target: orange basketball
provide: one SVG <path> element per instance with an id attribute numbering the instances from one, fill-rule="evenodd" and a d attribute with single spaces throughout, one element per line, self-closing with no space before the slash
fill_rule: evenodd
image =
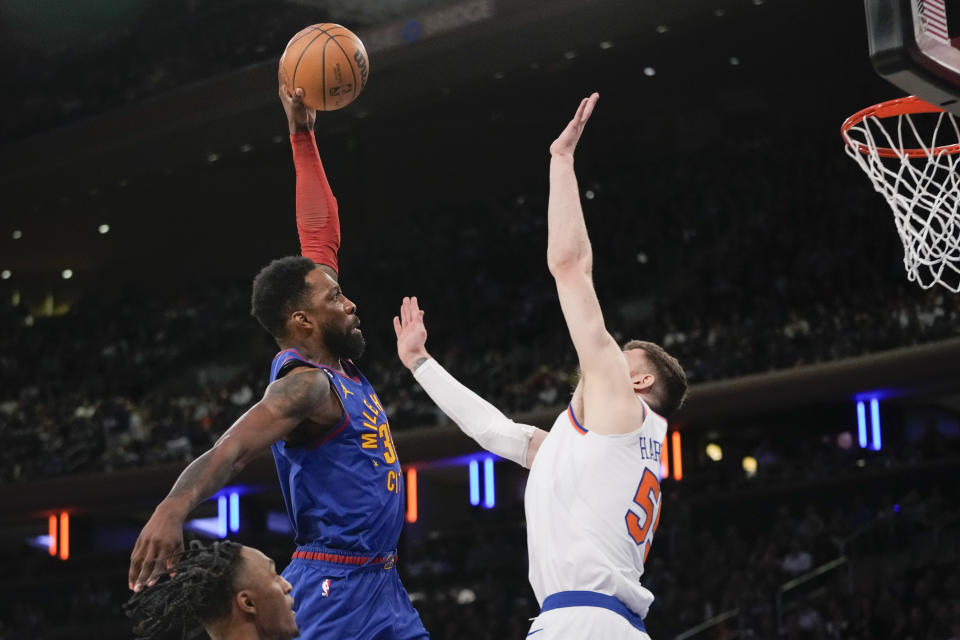
<path id="1" fill-rule="evenodd" d="M 280 77 L 290 92 L 300 87 L 304 92 L 303 101 L 308 107 L 322 111 L 330 111 L 340 109 L 350 104 L 361 92 L 367 81 L 369 70 L 369 60 L 363 44 L 354 33 L 342 26 L 330 23 L 320 23 L 308 27 L 295 34 L 288 44 L 280 60 Z"/>

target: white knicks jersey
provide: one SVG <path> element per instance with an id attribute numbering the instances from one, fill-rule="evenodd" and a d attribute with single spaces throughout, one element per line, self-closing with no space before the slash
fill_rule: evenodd
<path id="1" fill-rule="evenodd" d="M 667 431 L 667 421 L 644 404 L 645 416 L 639 429 L 628 434 L 600 435 L 589 431 L 589 425 L 579 425 L 570 407 L 558 417 L 534 458 L 526 487 L 525 500 L 529 561 L 529 579 L 539 604 L 549 595 L 563 591 L 592 591 L 616 597 L 635 613 L 645 617 L 654 598 L 652 593 L 639 583 L 659 518 L 661 503 L 660 487 L 661 451 Z"/>

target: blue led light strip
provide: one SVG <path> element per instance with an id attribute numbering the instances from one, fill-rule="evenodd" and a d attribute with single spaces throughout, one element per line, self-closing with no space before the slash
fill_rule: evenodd
<path id="1" fill-rule="evenodd" d="M 484 462 L 484 478 L 485 482 L 484 503 L 484 507 L 488 509 L 495 507 L 495 489 L 494 466 L 494 462 L 493 458 L 487 457 Z"/>
<path id="2" fill-rule="evenodd" d="M 857 402 L 858 439 L 859 445 L 862 448 L 866 448 L 868 444 L 867 437 L 867 430 L 866 417 L 865 404 L 862 400 Z"/>
<path id="3" fill-rule="evenodd" d="M 480 503 L 479 472 L 479 466 L 477 460 L 471 460 L 469 463 L 469 478 L 470 504 L 475 506 Z"/>
<path id="4" fill-rule="evenodd" d="M 871 448 L 876 451 L 880 451 L 882 447 L 881 438 L 881 427 L 879 407 L 879 401 L 875 398 L 870 401 L 870 406 L 872 433 L 872 444 Z"/>
<path id="5" fill-rule="evenodd" d="M 239 495 L 236 491 L 229 494 L 229 528 L 231 532 L 235 533 L 239 531 L 240 525 Z"/>
<path id="6" fill-rule="evenodd" d="M 218 497 L 218 527 L 217 531 L 220 538 L 227 538 L 227 524 L 228 518 L 227 505 L 227 498 L 224 494 Z"/>

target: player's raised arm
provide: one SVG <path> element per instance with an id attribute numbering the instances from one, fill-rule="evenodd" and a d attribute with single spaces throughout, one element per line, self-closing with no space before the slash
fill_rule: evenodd
<path id="1" fill-rule="evenodd" d="M 279 95 L 287 117 L 296 173 L 296 217 L 302 255 L 329 269 L 330 275 L 336 279 L 338 271 L 337 255 L 340 247 L 340 229 L 337 201 L 327 180 L 317 147 L 313 131 L 316 112 L 302 103 L 303 89 L 288 87 L 280 82 Z"/>
<path id="2" fill-rule="evenodd" d="M 274 382 L 267 388 L 264 397 L 234 423 L 209 450 L 193 461 L 181 474 L 166 498 L 160 503 L 139 536 L 132 553 L 128 579 L 130 588 L 136 591 L 155 582 L 183 547 L 182 528 L 187 516 L 193 509 L 220 489 L 251 460 L 273 443 L 289 434 L 302 422 L 332 400 L 328 378 L 320 369 L 305 369 L 300 372 L 294 372 Z"/>
<path id="3" fill-rule="evenodd" d="M 600 96 L 595 93 L 582 101 L 574 117 L 556 140 L 551 144 L 550 189 L 548 204 L 548 237 L 547 260 L 549 269 L 555 280 L 564 317 L 584 375 L 584 403 L 587 416 L 596 431 L 614 433 L 636 430 L 639 425 L 635 415 L 639 408 L 630 378 L 629 367 L 621 349 L 606 328 L 592 279 L 592 250 L 585 224 L 574 167 L 574 150 Z"/>
<path id="4" fill-rule="evenodd" d="M 424 312 L 419 309 L 416 297 L 403 299 L 399 316 L 394 317 L 394 326 L 397 337 L 397 350 L 402 363 L 413 373 L 416 380 L 436 404 L 464 433 L 490 452 L 529 468 L 547 434 L 544 430 L 528 425 L 515 423 L 491 404 L 460 383 L 429 355 L 425 348 L 427 333 L 423 320 Z"/>

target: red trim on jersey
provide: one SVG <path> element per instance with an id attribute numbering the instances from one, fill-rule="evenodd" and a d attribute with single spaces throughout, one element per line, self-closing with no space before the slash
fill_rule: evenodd
<path id="1" fill-rule="evenodd" d="M 588 431 L 580 425 L 575 416 L 572 410 L 572 404 L 569 404 L 567 410 L 568 416 L 572 424 L 577 431 L 577 432 L 584 436 Z"/>
<path id="2" fill-rule="evenodd" d="M 274 359 L 285 352 L 291 352 L 296 354 L 300 360 L 350 380 L 361 385 L 362 381 L 357 377 L 351 376 L 345 373 L 331 367 L 317 363 L 304 357 L 296 348 L 289 348 L 280 351 Z M 345 362 L 349 363 L 352 367 L 356 368 L 352 361 L 348 360 Z M 341 360 L 341 366 L 343 366 L 343 362 Z"/>
<path id="3" fill-rule="evenodd" d="M 353 565 L 376 564 L 387 562 L 396 559 L 396 555 L 392 554 L 385 556 L 369 556 L 349 555 L 307 551 L 298 550 L 291 555 L 295 559 L 300 559 L 315 560 L 333 563 Z"/>
<path id="4" fill-rule="evenodd" d="M 304 448 L 308 450 L 312 450 L 324 445 L 342 432 L 350 422 L 350 417 L 348 412 L 344 408 L 344 416 L 338 424 L 332 430 L 322 437 L 319 441 L 314 444 L 308 445 Z"/>
<path id="5" fill-rule="evenodd" d="M 335 374 L 341 377 L 343 377 L 354 382 L 358 384 L 362 384 L 362 381 L 357 377 L 351 376 L 345 373 L 333 368 L 318 364 L 318 366 Z M 343 363 L 340 364 L 343 366 Z"/>

